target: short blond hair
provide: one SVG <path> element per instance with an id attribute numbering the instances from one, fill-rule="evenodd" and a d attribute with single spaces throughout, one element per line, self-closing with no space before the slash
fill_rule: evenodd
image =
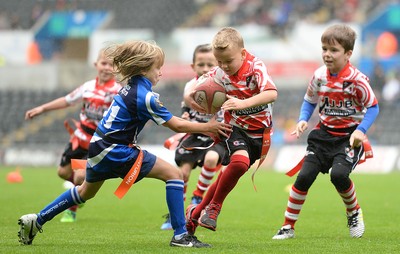
<path id="1" fill-rule="evenodd" d="M 213 49 L 223 50 L 227 48 L 232 47 L 244 48 L 244 42 L 242 37 L 240 33 L 235 29 L 231 27 L 225 27 L 218 31 L 217 33 L 214 37 L 212 44 Z"/>
<path id="2" fill-rule="evenodd" d="M 357 37 L 356 33 L 352 28 L 347 25 L 343 24 L 337 24 L 329 27 L 325 30 L 321 37 L 321 42 L 324 43 L 332 44 L 336 41 L 344 48 L 345 52 L 350 51 L 348 50 L 353 50 L 354 48 L 355 41 Z"/>
<path id="3" fill-rule="evenodd" d="M 115 74 L 119 74 L 121 81 L 127 80 L 134 76 L 140 75 L 144 72 L 146 72 L 155 64 L 161 67 L 164 63 L 165 58 L 165 54 L 163 50 L 153 41 L 138 41 L 129 41 L 121 44 L 117 44 L 109 46 L 105 51 L 107 58 L 111 59 L 114 67 Z"/>

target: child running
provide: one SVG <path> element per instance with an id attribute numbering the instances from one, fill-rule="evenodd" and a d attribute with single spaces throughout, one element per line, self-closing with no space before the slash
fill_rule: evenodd
<path id="1" fill-rule="evenodd" d="M 138 182 L 144 177 L 160 179 L 166 183 L 166 199 L 174 232 L 169 246 L 188 247 L 210 247 L 210 245 L 199 241 L 195 236 L 188 234 L 185 226 L 182 173 L 179 169 L 160 158 L 145 150 L 141 150 L 136 141 L 139 134 L 148 120 L 153 120 L 156 124 L 165 126 L 176 132 L 209 132 L 215 135 L 227 136 L 231 130 L 230 125 L 219 122 L 213 119 L 207 123 L 195 123 L 173 116 L 163 105 L 160 101 L 159 95 L 152 91 L 152 87 L 158 83 L 162 75 L 161 68 L 164 63 L 165 56 L 163 50 L 154 43 L 143 41 L 131 41 L 109 47 L 106 52 L 108 58 L 112 59 L 114 69 L 121 77 L 121 81 L 128 81 L 115 97 L 111 105 L 98 126 L 90 142 L 85 181 L 80 185 L 67 190 L 37 213 L 23 215 L 19 220 L 20 229 L 18 234 L 20 243 L 30 245 L 38 232 L 42 232 L 43 225 L 58 214 L 72 206 L 81 204 L 94 197 L 106 180 L 112 178 L 125 178 L 115 193 L 121 199 L 133 182 Z"/>
<path id="2" fill-rule="evenodd" d="M 358 202 L 354 183 L 349 177 L 362 157 L 363 153 L 367 152 L 368 144 L 365 135 L 375 120 L 379 112 L 378 102 L 369 83 L 369 79 L 349 62 L 352 55 L 357 33 L 347 25 L 337 24 L 327 28 L 321 36 L 323 66 L 316 70 L 310 82 L 301 107 L 299 119 L 295 130 L 292 134 L 298 137 L 308 128 L 308 122 L 317 106 L 318 108 L 320 123 L 308 134 L 308 146 L 301 169 L 290 192 L 283 225 L 272 239 L 288 239 L 294 237 L 295 224 L 307 197 L 308 191 L 320 173 L 330 174 L 330 180 L 335 187 L 346 208 L 347 222 L 351 237 L 358 238 L 363 236 L 365 229 L 362 210 Z"/>
<path id="3" fill-rule="evenodd" d="M 224 27 L 216 34 L 212 42 L 213 53 L 217 60 L 219 66 L 204 75 L 213 76 L 216 81 L 224 85 L 227 95 L 227 101 L 221 106 L 224 112 L 224 122 L 229 123 L 233 126 L 233 130 L 229 137 L 224 141 L 230 160 L 224 171 L 220 171 L 216 180 L 209 188 L 202 202 L 198 205 L 190 205 L 187 209 L 186 215 L 188 232 L 193 235 L 198 225 L 214 231 L 217 226 L 217 219 L 225 199 L 234 188 L 242 175 L 244 175 L 256 160 L 266 157 L 270 144 L 270 132 L 272 125 L 272 113 L 273 103 L 277 97 L 277 90 L 270 76 L 264 63 L 245 49 L 242 36 L 236 29 L 229 27 Z M 206 111 L 193 101 L 193 92 L 185 98 L 188 105 L 200 112 Z"/>
<path id="4" fill-rule="evenodd" d="M 82 104 L 80 112 L 80 121 L 74 124 L 76 128 L 71 127 L 68 118 L 65 122 L 66 126 L 70 133 L 71 138 L 62 155 L 58 169 L 58 173 L 59 177 L 76 185 L 81 185 L 85 177 L 85 170 L 72 170 L 71 165 L 71 159 L 86 159 L 90 141 L 100 120 L 102 119 L 104 111 L 106 111 L 111 104 L 113 98 L 121 88 L 121 85 L 115 81 L 114 75 L 112 72 L 112 62 L 105 57 L 104 49 L 99 51 L 98 57 L 94 65 L 97 71 L 97 77 L 84 83 L 65 96 L 53 100 L 44 104 L 28 110 L 25 115 L 26 120 L 32 119 L 46 112 L 55 110 L 64 109 L 80 103 Z M 66 210 L 60 220 L 62 222 L 76 222 L 76 214 L 78 206 L 73 206 Z"/>
<path id="5" fill-rule="evenodd" d="M 180 141 L 175 151 L 175 161 L 182 171 L 184 182 L 184 201 L 186 198 L 186 192 L 189 179 L 192 170 L 199 166 L 202 169 L 197 182 L 196 188 L 193 192 L 190 202 L 192 204 L 198 204 L 202 201 L 204 194 L 210 185 L 214 176 L 222 166 L 222 161 L 225 154 L 225 148 L 221 142 L 207 149 L 196 149 L 210 146 L 213 142 L 212 138 L 203 134 L 186 134 Z M 212 52 L 212 48 L 210 44 L 201 44 L 196 47 L 193 54 L 193 62 L 191 66 L 196 75 L 196 77 L 187 82 L 184 90 L 184 94 L 192 91 L 198 78 L 209 71 L 218 64 Z M 184 101 L 182 103 L 182 118 L 185 119 L 198 122 L 208 122 L 214 115 L 197 112 L 186 105 Z M 166 214 L 166 221 L 162 224 L 161 229 L 164 230 L 172 229 L 170 218 L 169 214 Z M 223 111 L 217 112 L 217 120 L 222 121 L 223 115 Z"/>

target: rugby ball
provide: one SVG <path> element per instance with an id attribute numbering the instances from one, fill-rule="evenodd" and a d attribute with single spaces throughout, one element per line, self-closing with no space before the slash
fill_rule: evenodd
<path id="1" fill-rule="evenodd" d="M 214 77 L 206 75 L 202 75 L 197 81 L 195 86 L 194 91 L 193 97 L 195 102 L 206 110 L 208 114 L 214 114 L 218 112 L 221 108 L 222 104 L 226 101 L 226 93 L 225 89 L 223 85 L 215 81 Z"/>

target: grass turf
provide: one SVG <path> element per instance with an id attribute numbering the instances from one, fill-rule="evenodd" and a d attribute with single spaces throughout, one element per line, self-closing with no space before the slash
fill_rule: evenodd
<path id="1" fill-rule="evenodd" d="M 399 198 L 397 194 L 400 172 L 383 175 L 367 175 L 355 174 L 351 176 L 355 183 L 359 201 L 363 209 L 366 228 L 365 235 L 360 239 L 350 239 L 343 205 L 327 175 L 320 175 L 310 190 L 308 197 L 296 226 L 296 238 L 282 241 L 271 239 L 282 224 L 288 196 L 287 189 L 294 180 L 282 174 L 260 169 L 255 178 L 257 192 L 253 189 L 250 172 L 243 176 L 236 187 L 227 198 L 218 221 L 217 231 L 213 232 L 203 228 L 198 228 L 196 234 L 200 240 L 214 245 L 209 249 L 185 249 L 168 246 L 173 231 L 161 231 L 162 217 L 167 211 L 165 199 L 165 185 L 159 180 L 145 179 L 135 185 L 123 199 L 119 200 L 113 193 L 120 181 L 118 179 L 106 181 L 99 193 L 82 208 L 78 211 L 76 223 L 60 223 L 61 214 L 45 225 L 43 234 L 38 234 L 31 246 L 22 246 L 18 243 L 17 234 L 18 229 L 17 220 L 23 214 L 36 213 L 63 191 L 62 180 L 57 177 L 55 168 L 22 168 L 21 173 L 24 179 L 23 183 L 7 183 L 6 176 L 14 167 L 0 167 L 0 226 L 0 253 L 185 253 L 189 251 L 193 253 L 356 253 L 398 253 L 400 246 L 399 235 L 400 213 Z M 194 170 L 192 175 L 188 190 L 188 203 L 200 170 Z"/>

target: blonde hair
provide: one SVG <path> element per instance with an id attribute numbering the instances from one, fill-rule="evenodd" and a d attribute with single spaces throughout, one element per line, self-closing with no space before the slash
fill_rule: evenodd
<path id="1" fill-rule="evenodd" d="M 144 72 L 146 72 L 155 64 L 160 68 L 164 63 L 165 55 L 163 50 L 153 41 L 130 41 L 123 43 L 109 46 L 105 51 L 107 58 L 111 59 L 114 67 L 115 74 L 119 74 L 121 81 L 127 80 L 134 76 L 140 75 Z"/>
<path id="2" fill-rule="evenodd" d="M 353 50 L 354 48 L 355 41 L 357 36 L 354 30 L 347 25 L 341 24 L 337 24 L 329 27 L 324 32 L 321 37 L 321 42 L 323 43 L 327 43 L 331 45 L 335 44 L 335 40 L 336 41 L 344 48 L 345 52 L 350 51 L 348 50 Z"/>
<path id="3" fill-rule="evenodd" d="M 242 37 L 240 33 L 235 29 L 231 27 L 225 27 L 218 31 L 217 33 L 214 37 L 212 44 L 213 49 L 223 50 L 228 48 L 229 47 L 233 47 L 244 48 L 244 42 Z"/>

